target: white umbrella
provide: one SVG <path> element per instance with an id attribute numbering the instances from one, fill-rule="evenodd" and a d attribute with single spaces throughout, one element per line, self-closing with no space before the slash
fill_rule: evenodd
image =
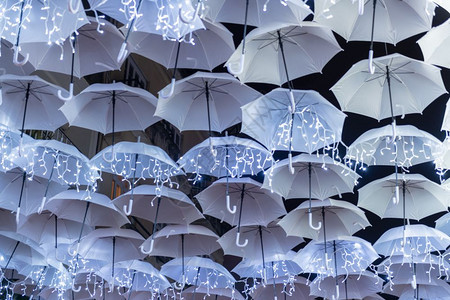
<path id="1" fill-rule="evenodd" d="M 22 76 L 26 76 L 31 74 L 34 70 L 33 66 L 29 63 L 25 63 L 24 65 L 20 66 L 13 63 L 14 52 L 11 48 L 10 43 L 3 39 L 1 39 L 0 44 L 0 74 L 8 74 Z M 23 58 L 20 54 L 18 60 L 23 60 Z"/>
<path id="2" fill-rule="evenodd" d="M 112 24 L 105 20 L 98 24 L 94 18 L 88 18 L 89 23 L 81 27 L 62 43 L 54 44 L 50 44 L 43 42 L 27 43 L 21 46 L 21 52 L 29 53 L 29 62 L 37 69 L 67 74 L 71 76 L 68 97 L 59 92 L 60 98 L 64 100 L 70 100 L 73 95 L 73 80 L 74 76 L 80 78 L 91 74 L 119 69 L 121 65 L 116 60 L 120 47 L 123 42 L 124 38 L 118 29 Z M 97 29 L 101 26 L 101 31 Z"/>
<path id="3" fill-rule="evenodd" d="M 127 293 L 129 296 L 132 292 L 147 291 L 152 291 L 157 292 L 165 290 L 171 286 L 167 280 L 157 269 L 147 262 L 136 260 L 129 260 L 115 263 L 114 266 L 112 264 L 108 264 L 100 269 L 97 273 L 99 275 L 105 280 L 111 283 L 114 282 L 114 284 L 119 289 L 127 289 Z M 110 276 L 114 273 L 114 279 Z M 112 267 L 114 267 L 114 271 L 112 274 Z"/>
<path id="4" fill-rule="evenodd" d="M 428 254 L 432 252 L 444 250 L 450 245 L 450 237 L 438 230 L 422 224 L 416 224 L 414 225 L 406 225 L 405 228 L 403 226 L 390 229 L 383 234 L 373 245 L 376 251 L 380 254 L 386 256 L 400 255 L 405 256 L 418 256 L 422 254 Z"/>
<path id="5" fill-rule="evenodd" d="M 26 134 L 24 134 L 18 130 L 10 128 L 7 126 L 0 124 L 0 169 L 3 171 L 7 171 L 12 169 L 17 166 L 13 161 L 17 154 L 19 154 L 15 149 L 34 140 Z"/>
<path id="6" fill-rule="evenodd" d="M 450 236 L 450 213 L 446 213 L 446 214 L 442 216 L 438 219 L 435 222 L 435 228 L 445 233 Z"/>
<path id="7" fill-rule="evenodd" d="M 380 120 L 391 117 L 394 123 L 396 116 L 414 113 L 420 113 L 432 102 L 442 94 L 447 92 L 444 86 L 439 68 L 414 59 L 409 58 L 399 54 L 393 54 L 373 59 L 373 63 L 375 68 L 374 75 L 367 71 L 367 60 L 363 60 L 353 65 L 350 69 L 331 89 L 335 95 L 343 111 L 353 112 L 374 118 Z M 397 0 L 392 2 L 402 2 Z"/>
<path id="8" fill-rule="evenodd" d="M 256 139 L 269 149 L 276 150 L 297 151 L 311 153 L 328 146 L 335 144 L 341 140 L 343 126 L 346 115 L 337 109 L 316 91 L 308 90 L 292 90 L 279 88 L 272 91 L 252 102 L 242 107 L 242 132 Z"/>
<path id="9" fill-rule="evenodd" d="M 58 193 L 67 189 L 67 187 L 54 182 L 49 182 L 45 179 L 37 176 L 29 177 L 25 171 L 14 169 L 5 173 L 0 173 L 0 207 L 12 211 L 16 211 L 16 221 L 18 224 L 19 220 L 20 214 L 27 216 L 37 212 L 42 201 L 41 195 L 42 197 L 47 189 L 47 195 L 50 197 Z"/>
<path id="10" fill-rule="evenodd" d="M 91 85 L 69 101 L 66 102 L 60 109 L 68 119 L 70 125 L 98 131 L 104 134 L 112 133 L 112 145 L 114 145 L 114 132 L 134 130 L 144 130 L 151 125 L 160 120 L 150 115 L 155 111 L 156 103 L 156 98 L 148 92 L 142 89 L 128 86 L 122 83 L 111 83 L 109 84 L 95 84 Z"/>
<path id="11" fill-rule="evenodd" d="M 292 279 L 288 278 L 279 277 L 274 279 L 275 283 L 275 286 L 263 285 L 259 285 L 252 291 L 251 296 L 255 299 L 262 300 L 285 299 L 298 299 L 313 300 L 317 298 L 310 296 L 310 288 L 308 284 L 308 280 L 305 278 L 299 276 Z"/>
<path id="12" fill-rule="evenodd" d="M 213 216 L 233 226 L 237 225 L 236 245 L 240 244 L 240 227 L 250 225 L 261 225 L 266 226 L 272 221 L 286 213 L 281 197 L 275 194 L 271 194 L 269 190 L 261 189 L 261 184 L 253 179 L 246 177 L 241 178 L 233 178 L 229 180 L 224 178 L 214 182 L 211 186 L 195 196 L 202 207 L 204 214 Z M 229 197 L 226 197 L 228 189 Z M 236 214 L 238 208 L 240 213 Z"/>
<path id="13" fill-rule="evenodd" d="M 328 299 L 362 299 L 367 296 L 378 293 L 382 291 L 383 281 L 380 277 L 368 271 L 364 271 L 360 273 L 353 273 L 346 275 L 342 275 L 335 277 L 317 278 L 310 284 L 311 291 L 311 295 Z M 338 285 L 338 292 L 336 289 L 336 282 Z"/>
<path id="14" fill-rule="evenodd" d="M 279 194 L 286 199 L 295 198 L 314 198 L 322 200 L 335 195 L 348 192 L 353 192 L 353 187 L 360 176 L 344 165 L 334 160 L 330 157 L 326 155 L 315 155 L 301 154 L 290 159 L 286 159 L 281 161 L 266 171 L 266 175 L 264 179 L 263 187 Z M 313 225 L 312 220 L 311 201 L 309 201 L 310 206 L 308 211 L 309 219 L 309 224 L 312 229 L 317 230 L 321 228 L 321 222 L 316 226 Z"/>
<path id="15" fill-rule="evenodd" d="M 203 286 L 211 288 L 228 288 L 233 287 L 235 281 L 234 277 L 230 274 L 226 268 L 208 258 L 196 257 L 189 257 L 185 258 L 180 258 L 174 259 L 165 264 L 161 268 L 161 274 L 176 280 L 175 288 L 182 288 L 186 285 Z"/>
<path id="16" fill-rule="evenodd" d="M 136 187 L 132 190 L 114 199 L 113 203 L 118 207 L 122 207 L 125 211 L 131 215 L 153 222 L 152 237 L 156 231 L 156 227 L 158 223 L 180 224 L 188 224 L 196 220 L 204 218 L 200 211 L 196 208 L 194 204 L 185 194 L 180 191 L 162 186 L 160 187 L 152 185 L 141 185 Z M 141 252 L 148 254 L 153 251 L 154 240 L 150 240 L 150 247 L 147 251 L 141 246 Z M 133 204 L 134 210 L 127 210 L 127 207 L 131 208 Z M 131 199 L 136 202 L 132 204 Z"/>
<path id="17" fill-rule="evenodd" d="M 185 225 L 168 225 L 151 236 L 140 246 L 143 248 L 148 249 L 153 239 L 154 243 L 153 248 L 150 254 L 151 256 L 180 257 L 184 256 L 207 255 L 211 254 L 221 248 L 217 241 L 219 237 L 214 232 L 203 226 L 197 225 Z"/>
<path id="18" fill-rule="evenodd" d="M 254 263 L 257 261 L 261 271 L 261 277 L 266 282 L 268 277 L 266 267 L 272 264 L 266 264 L 266 260 L 277 259 L 286 254 L 297 245 L 303 242 L 303 239 L 296 237 L 287 237 L 281 227 L 278 226 L 273 223 L 266 227 L 260 226 L 242 226 L 240 233 L 246 241 L 243 245 L 237 244 L 236 238 L 237 228 L 234 228 L 223 235 L 218 241 L 222 247 L 226 255 L 231 255 L 243 257 L 250 260 Z"/>
<path id="19" fill-rule="evenodd" d="M 53 0 L 37 2 L 25 0 L 23 1 L 17 1 L 3 11 L 2 18 L 9 20 L 8 25 L 1 28 L 2 37 L 14 45 L 14 63 L 18 65 L 24 65 L 28 60 L 29 54 L 26 54 L 24 60 L 18 61 L 18 54 L 20 47 L 23 43 L 34 42 L 62 43 L 74 30 L 89 22 L 83 9 L 71 12 L 67 9 L 67 3 L 64 1 Z"/>
<path id="20" fill-rule="evenodd" d="M 351 273 L 361 273 L 379 257 L 371 243 L 357 237 L 347 236 L 349 237 L 341 237 L 335 240 L 327 241 L 327 243 L 312 241 L 301 250 L 299 252 L 295 260 L 304 271 L 308 273 L 317 273 L 322 277 L 333 276 L 335 278 L 340 275 L 345 275 Z"/>
<path id="21" fill-rule="evenodd" d="M 356 164 L 377 165 L 386 165 L 391 166 L 396 164 L 403 168 L 408 168 L 415 165 L 436 159 L 441 152 L 442 143 L 432 135 L 411 125 L 396 125 L 396 134 L 395 145 L 392 135 L 392 129 L 391 124 L 383 127 L 369 130 L 364 133 L 355 140 L 349 147 L 346 154 L 346 159 L 355 161 Z"/>
<path id="22" fill-rule="evenodd" d="M 213 23 L 207 20 L 203 20 L 206 29 L 198 29 L 192 33 L 194 44 L 174 41 L 162 38 L 160 34 L 136 31 L 130 33 L 128 41 L 128 47 L 130 52 L 139 54 L 161 64 L 167 68 L 174 68 L 174 74 L 177 68 L 199 69 L 211 71 L 220 64 L 226 61 L 235 49 L 231 32 L 226 29 L 221 23 Z"/>
<path id="23" fill-rule="evenodd" d="M 430 284 L 418 284 L 415 290 L 410 284 L 399 284 L 391 287 L 388 285 L 385 286 L 383 290 L 384 293 L 397 296 L 400 300 L 413 299 L 417 300 L 420 299 L 432 299 L 441 300 L 448 299 L 447 295 L 450 295 L 450 286 L 446 281 L 438 279 L 434 279 Z"/>
<path id="24" fill-rule="evenodd" d="M 1 123 L 15 129 L 21 129 L 22 133 L 26 129 L 48 130 L 53 131 L 65 124 L 67 120 L 63 114 L 58 109 L 63 105 L 63 101 L 58 98 L 57 92 L 60 88 L 43 80 L 36 76 L 1 75 L 0 78 L 2 98 L 0 120 Z"/>
<path id="25" fill-rule="evenodd" d="M 308 226 L 309 220 L 308 212 L 309 210 L 308 203 L 304 202 L 281 219 L 278 223 L 284 230 L 288 236 L 297 236 L 304 237 L 316 240 L 331 240 L 343 235 L 352 235 L 356 232 L 370 225 L 363 211 L 350 202 L 331 199 L 326 199 L 322 201 L 318 200 L 312 200 L 311 205 L 312 217 L 316 220 L 322 220 L 323 227 L 319 230 L 315 230 Z"/>
<path id="26" fill-rule="evenodd" d="M 334 36 L 329 28 L 319 24 L 311 22 L 301 22 L 294 25 L 285 22 L 268 25 L 251 31 L 246 37 L 245 54 L 243 52 L 243 42 L 235 51 L 226 64 L 230 71 L 235 73 L 241 82 L 256 82 L 271 83 L 277 85 L 281 85 L 287 81 L 290 89 L 292 89 L 290 80 L 310 74 L 320 72 L 327 62 L 338 53 L 341 49 Z M 240 70 L 234 70 L 238 64 Z"/>
<path id="27" fill-rule="evenodd" d="M 197 73 L 178 81 L 159 92 L 159 101 L 154 115 L 160 117 L 171 123 L 181 131 L 190 130 L 207 130 L 211 138 L 211 131 L 221 132 L 241 121 L 240 107 L 245 104 L 259 97 L 260 93 L 245 85 L 240 82 L 229 74 L 225 73 L 213 73 L 197 72 Z M 169 93 L 165 92 L 166 89 L 171 89 Z"/>
<path id="28" fill-rule="evenodd" d="M 198 300 L 227 300 L 231 299 L 236 300 L 244 300 L 245 298 L 241 295 L 239 291 L 229 288 L 210 288 L 203 286 L 191 286 L 183 291 L 183 294 L 193 294 L 192 299 L 190 296 L 186 296 L 187 299 Z"/>
<path id="29" fill-rule="evenodd" d="M 373 48 L 373 41 L 389 43 L 396 45 L 400 41 L 420 33 L 431 29 L 434 12 L 436 5 L 430 1 L 415 0 L 403 1 L 378 0 L 358 1 L 360 5 L 355 5 L 353 1 L 341 0 L 335 1 L 319 0 L 315 2 L 315 15 L 314 20 L 329 27 L 343 37 L 348 41 L 370 41 L 369 62 L 369 70 L 372 68 Z"/>
<path id="30" fill-rule="evenodd" d="M 448 50 L 450 46 L 450 20 L 447 21 L 436 27 L 431 28 L 431 30 L 425 35 L 417 41 L 422 51 L 424 57 L 424 61 L 428 63 L 445 67 L 450 69 L 450 60 L 445 54 Z"/>

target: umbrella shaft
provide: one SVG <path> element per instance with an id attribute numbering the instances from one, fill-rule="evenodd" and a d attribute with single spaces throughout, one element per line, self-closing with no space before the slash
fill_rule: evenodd
<path id="1" fill-rule="evenodd" d="M 20 243 L 18 240 L 7 262 L 4 268 L 5 271 L 7 269 L 12 258 L 17 248 Z"/>
<path id="2" fill-rule="evenodd" d="M 158 217 L 161 200 L 161 197 L 159 196 L 157 201 L 157 205 L 155 217 L 153 225 L 152 236 L 155 234 L 156 230 L 157 219 Z"/>
<path id="3" fill-rule="evenodd" d="M 210 108 L 209 99 L 210 94 L 207 80 L 205 83 L 205 91 L 206 101 L 207 109 L 208 127 L 208 131 L 210 139 L 212 137 L 211 126 Z"/>
<path id="4" fill-rule="evenodd" d="M 115 248 L 116 238 L 114 235 L 113 239 L 112 248 L 112 280 L 114 284 L 114 273 L 115 265 L 114 267 L 115 259 Z"/>
<path id="5" fill-rule="evenodd" d="M 337 241 L 333 240 L 333 252 L 334 258 L 335 274 L 336 279 L 337 277 L 337 259 L 336 246 L 336 242 Z"/>
<path id="6" fill-rule="evenodd" d="M 239 210 L 238 227 L 238 233 L 240 232 L 241 220 L 242 214 L 243 202 L 245 190 L 245 184 L 243 184 L 241 192 L 240 208 Z"/>
<path id="7" fill-rule="evenodd" d="M 243 44 L 242 51 L 242 55 L 246 54 L 245 53 L 245 43 L 247 31 L 247 22 L 248 14 L 249 0 L 246 0 L 245 16 L 244 21 L 243 39 L 242 46 Z"/>
<path id="8" fill-rule="evenodd" d="M 116 101 L 115 96 L 116 98 L 115 90 L 113 91 L 112 100 L 112 146 L 116 145 L 115 144 L 115 109 Z"/>
<path id="9" fill-rule="evenodd" d="M 136 12 L 133 18 L 129 24 L 127 33 L 125 37 L 124 43 L 127 43 L 129 36 L 129 35 L 133 30 L 134 24 L 138 13 L 142 2 L 142 0 L 139 0 L 138 4 L 136 8 Z"/>
<path id="10" fill-rule="evenodd" d="M 21 30 L 22 26 L 23 18 L 23 13 L 25 2 L 25 0 L 22 0 L 21 8 L 20 12 L 18 28 L 17 37 L 15 46 L 17 47 L 19 46 Z"/>
<path id="11" fill-rule="evenodd" d="M 75 52 L 76 43 L 77 39 L 77 36 L 75 32 L 73 34 L 73 39 L 72 48 L 73 46 L 72 53 L 71 66 L 70 83 L 73 83 L 73 79 L 74 75 L 73 76 L 74 70 Z"/>
<path id="12" fill-rule="evenodd" d="M 81 227 L 79 236 L 78 241 L 79 244 L 82 236 L 82 235 L 86 219 L 88 210 L 90 205 L 90 202 L 88 201 L 87 200 L 86 205 L 85 211 Z"/>
<path id="13" fill-rule="evenodd" d="M 282 56 L 283 63 L 285 71 L 285 73 L 288 85 L 289 90 L 291 91 L 292 89 L 291 81 L 290 81 L 288 72 L 286 60 L 285 56 L 284 49 L 281 36 L 279 29 L 277 32 L 278 36 L 278 41 L 280 49 Z"/>
<path id="14" fill-rule="evenodd" d="M 21 207 L 21 203 L 23 196 L 23 192 L 25 184 L 26 176 L 26 172 L 23 172 L 22 182 L 20 194 L 19 198 L 18 207 L 19 208 Z"/>
<path id="15" fill-rule="evenodd" d="M 179 57 L 180 48 L 181 46 L 181 42 L 178 42 L 177 50 L 176 55 L 175 63 L 173 72 L 172 77 L 174 80 L 175 78 L 175 77 L 177 69 Z"/>
<path id="16" fill-rule="evenodd" d="M 263 267 L 263 273 L 264 275 L 265 266 L 265 262 L 264 247 L 262 233 L 262 229 L 260 225 L 258 228 L 260 237 L 260 241 L 262 257 Z"/>
<path id="17" fill-rule="evenodd" d="M 371 37 L 370 50 L 373 50 L 373 44 L 374 32 L 375 20 L 376 4 L 377 0 L 373 0 L 373 7 L 372 22 L 371 33 Z"/>
<path id="18" fill-rule="evenodd" d="M 30 94 L 30 89 L 31 83 L 28 83 L 27 86 L 25 97 L 25 102 L 23 116 L 21 130 L 21 139 L 23 136 L 25 124 L 28 102 Z"/>
<path id="19" fill-rule="evenodd" d="M 44 194 L 44 197 L 46 197 L 48 193 L 48 190 L 50 185 L 51 179 L 53 175 L 54 170 L 56 163 L 56 159 L 57 161 L 56 155 L 54 159 L 54 160 L 50 173 L 48 181 L 46 187 Z"/>

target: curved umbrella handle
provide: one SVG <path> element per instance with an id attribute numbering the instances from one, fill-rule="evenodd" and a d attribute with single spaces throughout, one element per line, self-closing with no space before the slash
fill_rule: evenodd
<path id="1" fill-rule="evenodd" d="M 179 9 L 179 17 L 182 22 L 186 24 L 192 24 L 195 20 L 200 10 L 201 5 L 200 4 L 201 0 L 199 0 L 196 7 L 195 11 L 192 17 L 192 18 L 189 19 L 185 18 L 184 14 L 182 12 L 182 8 Z"/>
<path id="2" fill-rule="evenodd" d="M 146 250 L 145 250 L 143 245 L 140 246 L 140 250 L 143 254 L 148 255 L 153 251 L 154 247 L 154 239 L 151 239 L 150 243 L 150 247 L 148 251 Z"/>
<path id="3" fill-rule="evenodd" d="M 127 56 L 128 52 L 127 47 L 127 43 L 125 42 L 123 42 L 120 49 L 119 53 L 116 60 L 118 62 L 116 63 L 122 64 Z"/>
<path id="4" fill-rule="evenodd" d="M 77 246 L 75 250 L 70 249 L 72 248 L 70 246 L 67 251 L 69 255 L 73 257 L 74 256 L 78 253 L 79 249 L 79 247 L 80 243 L 78 241 Z"/>
<path id="5" fill-rule="evenodd" d="M 80 292 L 81 290 L 81 286 L 82 285 L 78 286 L 78 288 L 75 288 L 75 284 L 73 282 L 72 284 L 72 291 L 76 293 Z"/>
<path id="6" fill-rule="evenodd" d="M 314 230 L 320 230 L 322 227 L 322 222 L 319 221 L 317 226 L 315 226 L 314 227 L 313 222 L 312 218 L 313 220 L 312 212 L 310 211 L 308 212 L 309 224 L 310 228 Z"/>
<path id="7" fill-rule="evenodd" d="M 369 50 L 368 65 L 368 69 L 370 73 L 370 74 L 374 74 L 375 70 L 375 67 L 373 65 L 373 52 L 374 54 L 373 50 Z"/>
<path id="8" fill-rule="evenodd" d="M 332 299 L 335 300 L 339 299 L 340 295 L 339 289 L 339 285 L 337 283 L 335 287 L 336 291 L 335 289 L 335 295 L 332 296 Z"/>
<path id="9" fill-rule="evenodd" d="M 235 65 L 237 65 L 237 69 L 234 69 L 232 62 L 227 65 L 227 68 L 228 72 L 235 76 L 237 76 L 241 74 L 243 72 L 244 68 L 245 58 L 245 54 L 242 54 L 239 62 L 239 66 L 238 64 L 233 64 Z"/>
<path id="10" fill-rule="evenodd" d="M 13 63 L 17 66 L 22 66 L 26 64 L 28 62 L 29 58 L 29 53 L 26 53 L 26 54 L 23 60 L 21 61 L 18 60 L 19 50 L 19 46 L 15 47 L 14 48 Z"/>
<path id="11" fill-rule="evenodd" d="M 241 247 L 241 248 L 246 247 L 248 243 L 248 239 L 245 239 L 244 243 L 241 244 L 240 241 L 240 234 L 242 233 L 238 232 L 237 231 L 236 238 L 236 246 Z"/>
<path id="12" fill-rule="evenodd" d="M 411 286 L 415 291 L 417 288 L 417 283 L 416 274 L 413 274 L 412 283 L 411 281 Z"/>
<path id="13" fill-rule="evenodd" d="M 105 154 L 107 153 L 105 152 L 103 152 L 102 157 L 106 162 L 111 163 L 114 161 L 114 145 L 112 146 L 113 148 L 111 152 L 111 159 L 107 159 Z"/>
<path id="14" fill-rule="evenodd" d="M 231 208 L 230 197 L 229 195 L 226 195 L 226 204 L 227 210 L 230 212 L 228 213 L 235 214 L 237 210 L 237 209 L 236 205 L 233 205 L 233 208 Z"/>
<path id="15" fill-rule="evenodd" d="M 295 113 L 296 109 L 296 105 L 293 91 L 291 89 L 289 92 L 290 105 L 289 109 L 290 109 L 291 114 Z"/>
<path id="16" fill-rule="evenodd" d="M 44 208 L 45 203 L 47 198 L 45 195 L 42 199 L 40 207 L 39 207 L 37 212 L 39 213 L 37 214 L 41 214 Z"/>
<path id="17" fill-rule="evenodd" d="M 185 285 L 185 276 L 183 273 L 182 278 L 182 283 L 176 282 L 174 282 L 173 286 L 176 290 L 180 290 L 180 291 L 184 289 Z"/>
<path id="18" fill-rule="evenodd" d="M 74 84 L 72 83 L 70 83 L 69 88 L 69 93 L 67 97 L 65 97 L 62 95 L 62 91 L 60 90 L 58 90 L 58 98 L 64 101 L 68 101 L 72 99 L 73 98 L 73 94 Z"/>
<path id="19" fill-rule="evenodd" d="M 68 5 L 69 11 L 73 14 L 75 14 L 79 12 L 81 5 L 81 0 L 70 0 L 68 1 Z M 74 6 L 74 2 L 76 2 L 76 6 Z"/>
<path id="20" fill-rule="evenodd" d="M 358 11 L 359 15 L 363 15 L 364 13 L 364 3 L 365 1 L 363 0 L 359 0 L 359 2 Z"/>
<path id="21" fill-rule="evenodd" d="M 128 205 L 123 205 L 123 210 L 125 214 L 125 215 L 129 216 L 131 214 L 133 205 L 133 199 L 130 198 L 129 201 Z"/>
<path id="22" fill-rule="evenodd" d="M 295 170 L 293 166 L 292 157 L 292 153 L 290 153 L 288 154 L 289 162 L 289 170 L 292 175 L 295 173 Z"/>
<path id="23" fill-rule="evenodd" d="M 166 87 L 159 92 L 159 94 L 163 99 L 167 99 L 171 97 L 173 95 L 175 86 L 176 79 L 172 77 L 170 85 L 169 92 L 168 94 L 164 94 L 164 90 L 168 87 Z"/>
<path id="24" fill-rule="evenodd" d="M 16 224 L 19 224 L 20 217 L 20 213 L 21 207 L 18 207 L 16 211 L 16 219 L 15 217 L 16 221 Z"/>

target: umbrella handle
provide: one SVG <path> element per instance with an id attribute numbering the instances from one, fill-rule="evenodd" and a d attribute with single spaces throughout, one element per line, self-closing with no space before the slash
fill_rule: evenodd
<path id="1" fill-rule="evenodd" d="M 67 251 L 69 255 L 73 257 L 74 256 L 78 253 L 79 249 L 79 247 L 80 243 L 78 241 L 77 246 L 75 250 L 71 250 L 70 246 Z"/>
<path id="2" fill-rule="evenodd" d="M 127 43 L 125 42 L 123 42 L 120 49 L 119 53 L 117 57 L 117 63 L 122 64 L 127 56 L 128 52 L 127 47 Z"/>
<path id="3" fill-rule="evenodd" d="M 112 163 L 114 160 L 114 145 L 112 146 L 113 148 L 111 152 L 111 159 L 107 159 L 105 155 L 106 153 L 107 152 L 103 152 L 102 156 L 105 161 L 109 163 Z"/>
<path id="4" fill-rule="evenodd" d="M 335 300 L 339 299 L 340 295 L 339 289 L 339 285 L 337 283 L 335 286 L 336 291 L 335 289 L 335 295 L 332 296 L 332 299 Z"/>
<path id="5" fill-rule="evenodd" d="M 65 98 L 62 94 L 62 91 L 60 90 L 59 89 L 57 94 L 59 99 L 63 100 L 64 101 L 68 101 L 72 99 L 73 95 L 74 84 L 72 83 L 70 83 L 69 88 L 69 95 L 66 97 Z"/>
<path id="6" fill-rule="evenodd" d="M 375 70 L 375 67 L 373 65 L 373 52 L 374 54 L 373 50 L 369 50 L 368 65 L 368 67 L 370 74 L 374 74 Z"/>
<path id="7" fill-rule="evenodd" d="M 176 282 L 174 282 L 173 286 L 176 290 L 180 290 L 180 291 L 184 289 L 185 285 L 185 276 L 183 273 L 182 278 L 182 283 Z"/>
<path id="8" fill-rule="evenodd" d="M 240 65 L 236 64 L 233 65 L 237 65 L 237 69 L 234 69 L 232 64 L 230 62 L 227 66 L 227 68 L 228 72 L 235 76 L 236 76 L 240 75 L 243 71 L 244 70 L 245 54 L 242 54 L 240 58 L 239 64 Z"/>
<path id="9" fill-rule="evenodd" d="M 415 291 L 417 288 L 417 283 L 416 274 L 413 274 L 412 283 L 411 281 L 411 286 Z"/>
<path id="10" fill-rule="evenodd" d="M 227 210 L 230 212 L 228 213 L 235 214 L 237 210 L 237 209 L 236 205 L 233 205 L 233 208 L 231 208 L 230 197 L 229 195 L 226 195 L 226 202 Z"/>
<path id="11" fill-rule="evenodd" d="M 81 0 L 69 0 L 68 3 L 68 8 L 71 13 L 74 14 L 78 13 L 80 9 L 81 5 Z M 74 2 L 76 2 L 76 6 L 74 6 Z"/>
<path id="12" fill-rule="evenodd" d="M 185 18 L 184 13 L 183 15 L 182 10 L 180 7 L 179 12 L 179 17 L 182 22 L 186 24 L 192 24 L 196 18 L 200 10 L 201 5 L 200 4 L 201 0 L 198 0 L 197 6 L 196 7 L 195 12 L 192 17 L 192 18 L 189 19 Z"/>
<path id="13" fill-rule="evenodd" d="M 19 50 L 20 47 L 19 46 L 15 46 L 14 48 L 13 63 L 17 66 L 22 66 L 26 64 L 28 62 L 29 58 L 29 53 L 26 53 L 26 54 L 23 60 L 21 61 L 18 60 Z"/>
<path id="14" fill-rule="evenodd" d="M 42 199 L 40 207 L 39 207 L 37 212 L 39 213 L 37 214 L 41 214 L 44 208 L 45 203 L 47 198 L 45 195 Z"/>
<path id="15" fill-rule="evenodd" d="M 161 96 L 161 98 L 166 99 L 170 98 L 173 95 L 175 86 L 176 79 L 172 77 L 170 85 L 169 92 L 168 94 L 164 94 L 164 90 L 168 87 L 167 86 L 164 88 L 159 92 L 159 96 Z"/>
<path id="16" fill-rule="evenodd" d="M 359 4 L 358 11 L 359 15 L 363 15 L 364 13 L 364 2 L 366 1 L 362 0 L 359 0 Z"/>
<path id="17" fill-rule="evenodd" d="M 19 224 L 20 217 L 20 213 L 21 207 L 18 207 L 16 211 L 16 224 Z"/>
<path id="18" fill-rule="evenodd" d="M 313 219 L 312 212 L 310 211 L 308 212 L 309 224 L 310 228 L 314 230 L 320 230 L 322 227 L 322 222 L 319 221 L 317 226 L 314 226 L 313 223 Z"/>
<path id="19" fill-rule="evenodd" d="M 293 166 L 292 159 L 292 153 L 290 153 L 288 154 L 289 162 L 289 170 L 292 175 L 295 173 L 295 170 Z"/>
<path id="20" fill-rule="evenodd" d="M 150 243 L 150 247 L 148 251 L 144 249 L 144 245 L 142 245 L 140 246 L 140 250 L 143 254 L 148 255 L 153 251 L 154 245 L 154 239 L 151 239 Z"/>
<path id="21" fill-rule="evenodd" d="M 77 293 L 81 291 L 81 286 L 82 285 L 78 286 L 78 288 L 75 288 L 75 284 L 73 282 L 72 285 L 72 291 Z"/>
<path id="22" fill-rule="evenodd" d="M 248 243 L 248 239 L 245 239 L 244 243 L 241 244 L 240 241 L 240 234 L 242 233 L 238 232 L 237 231 L 236 238 L 236 246 L 241 247 L 241 248 L 246 247 Z"/>
<path id="23" fill-rule="evenodd" d="M 129 201 L 128 205 L 123 205 L 123 209 L 124 213 L 128 216 L 131 214 L 133 205 L 133 199 L 130 198 Z"/>

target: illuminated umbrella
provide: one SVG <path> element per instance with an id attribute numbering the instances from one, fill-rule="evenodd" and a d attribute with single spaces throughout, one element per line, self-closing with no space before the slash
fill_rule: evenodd
<path id="1" fill-rule="evenodd" d="M 292 299 L 298 299 L 313 300 L 317 298 L 310 296 L 310 288 L 307 279 L 303 277 L 298 276 L 292 279 L 280 277 L 274 279 L 275 283 L 275 287 L 268 285 L 260 285 L 255 288 L 251 295 L 254 299 L 262 300 L 285 299 L 283 300 Z"/>
<path id="2" fill-rule="evenodd" d="M 450 236 L 450 213 L 447 213 L 435 221 L 436 225 L 435 224 L 435 228 L 445 233 Z"/>
<path id="3" fill-rule="evenodd" d="M 192 298 L 189 296 L 185 296 L 189 299 L 196 300 L 227 300 L 231 299 L 238 300 L 243 300 L 245 299 L 237 290 L 229 288 L 210 288 L 203 286 L 191 286 L 183 291 L 183 294 L 192 294 Z"/>
<path id="4" fill-rule="evenodd" d="M 18 130 L 10 128 L 7 126 L 0 124 L 0 169 L 3 171 L 9 171 L 17 166 L 13 161 L 18 151 L 13 151 L 17 148 L 34 140 L 26 134 L 23 134 Z"/>
<path id="5" fill-rule="evenodd" d="M 449 31 L 450 29 L 450 20 L 447 21 L 436 27 L 431 28 L 431 30 L 425 35 L 417 41 L 422 51 L 424 57 L 424 61 L 428 63 L 449 68 L 450 68 L 450 61 L 445 54 L 449 49 L 450 37 Z"/>
<path id="6" fill-rule="evenodd" d="M 400 300 L 413 299 L 417 300 L 420 299 L 446 299 L 442 297 L 450 294 L 450 286 L 446 281 L 438 279 L 434 279 L 431 283 L 427 284 L 418 284 L 415 290 L 410 283 L 403 284 L 399 284 L 391 287 L 388 285 L 384 286 L 383 293 L 397 296 Z"/>

